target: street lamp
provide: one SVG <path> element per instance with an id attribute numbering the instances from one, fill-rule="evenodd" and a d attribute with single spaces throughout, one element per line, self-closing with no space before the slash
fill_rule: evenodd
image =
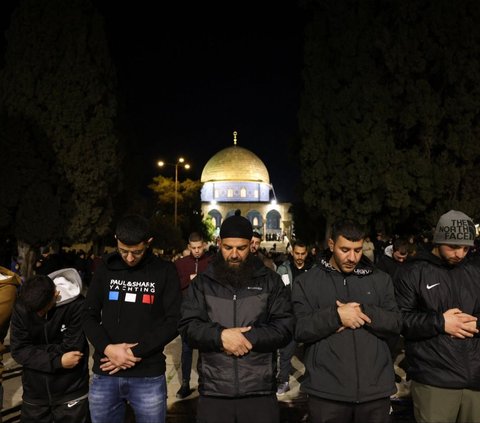
<path id="1" fill-rule="evenodd" d="M 273 184 L 271 184 L 270 187 L 272 191 L 273 195 L 273 199 L 271 201 L 271 205 L 277 205 L 277 199 L 274 188 L 273 189 Z"/>
<path id="2" fill-rule="evenodd" d="M 158 161 L 157 164 L 159 167 L 163 167 L 167 165 L 176 167 L 175 168 L 175 180 L 174 203 L 174 226 L 177 227 L 177 215 L 178 193 L 178 167 L 181 166 L 185 168 L 185 169 L 189 169 L 190 165 L 187 163 L 185 163 L 185 159 L 183 157 L 179 157 L 181 158 L 178 158 L 176 163 L 169 163 L 162 161 Z"/>

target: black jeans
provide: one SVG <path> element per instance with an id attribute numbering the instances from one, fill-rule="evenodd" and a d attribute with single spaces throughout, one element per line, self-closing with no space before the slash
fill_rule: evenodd
<path id="1" fill-rule="evenodd" d="M 291 360 L 294 355 L 297 345 L 293 339 L 288 345 L 283 348 L 279 349 L 279 373 L 277 378 L 279 383 L 289 382 L 289 378 L 291 371 L 292 367 Z"/>
<path id="2" fill-rule="evenodd" d="M 279 423 L 279 408 L 277 399 L 275 393 L 274 395 L 238 398 L 225 398 L 201 396 L 199 398 L 197 408 L 197 423 Z"/>
<path id="3" fill-rule="evenodd" d="M 192 364 L 193 352 L 193 351 L 189 346 L 184 340 L 182 337 L 182 347 L 181 358 L 182 378 L 182 382 L 185 381 L 190 381 Z"/>
<path id="4" fill-rule="evenodd" d="M 329 400 L 309 395 L 308 400 L 309 415 L 310 413 L 309 423 L 390 423 L 390 398 L 383 398 L 362 403 L 354 403 Z"/>

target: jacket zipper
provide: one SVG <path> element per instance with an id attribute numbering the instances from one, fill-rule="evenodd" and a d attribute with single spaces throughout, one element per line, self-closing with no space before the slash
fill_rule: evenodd
<path id="1" fill-rule="evenodd" d="M 237 396 L 239 394 L 239 390 L 238 369 L 238 357 L 234 356 L 234 365 L 235 385 L 235 392 Z M 233 327 L 236 327 L 237 325 L 236 319 L 237 309 L 236 303 L 237 299 L 237 295 L 235 293 L 233 296 Z"/>
<path id="2" fill-rule="evenodd" d="M 46 375 L 45 378 L 46 389 L 49 400 L 49 404 L 52 404 L 52 399 L 50 390 L 48 381 L 49 383 L 48 375 Z M 48 311 L 45 315 L 44 333 L 46 344 L 48 345 L 49 343 L 47 331 L 47 325 L 48 319 L 47 321 L 48 315 Z"/>
<path id="3" fill-rule="evenodd" d="M 358 362 L 357 347 L 356 342 L 355 331 L 359 329 L 355 329 L 353 330 L 352 331 L 353 342 L 354 352 L 355 361 L 356 381 L 356 401 L 358 404 L 359 400 L 359 393 L 360 389 L 359 382 L 359 375 Z M 346 287 L 347 295 L 348 300 L 350 300 L 349 286 L 348 286 L 346 277 L 344 277 L 344 286 Z"/>

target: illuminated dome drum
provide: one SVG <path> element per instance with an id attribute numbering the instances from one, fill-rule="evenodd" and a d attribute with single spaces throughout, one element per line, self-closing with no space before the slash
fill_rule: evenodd
<path id="1" fill-rule="evenodd" d="M 211 158 L 204 167 L 201 177 L 201 181 L 203 185 L 201 193 L 201 201 L 206 202 L 216 201 L 223 202 L 268 202 L 270 199 L 270 190 L 271 188 L 269 174 L 267 169 L 263 162 L 252 152 L 244 148 L 238 146 L 236 142 L 236 133 L 234 133 L 234 145 L 220 151 Z"/>

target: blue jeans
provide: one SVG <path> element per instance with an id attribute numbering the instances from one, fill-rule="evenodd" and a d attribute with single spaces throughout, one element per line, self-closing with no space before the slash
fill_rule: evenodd
<path id="1" fill-rule="evenodd" d="M 166 418 L 167 391 L 165 377 L 164 375 L 155 377 L 118 377 L 93 374 L 89 395 L 89 401 L 91 417 L 93 423 L 123 423 L 125 418 L 126 401 L 130 404 L 135 414 L 135 419 L 136 423 L 164 423 Z"/>

